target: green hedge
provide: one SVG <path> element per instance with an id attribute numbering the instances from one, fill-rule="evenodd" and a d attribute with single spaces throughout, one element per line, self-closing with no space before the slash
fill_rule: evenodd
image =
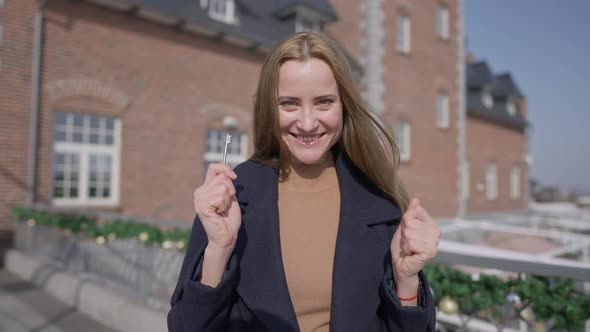
<path id="1" fill-rule="evenodd" d="M 544 321 L 555 320 L 555 326 L 553 330 L 576 331 L 583 331 L 585 322 L 590 316 L 590 296 L 575 289 L 573 280 L 558 278 L 549 278 L 533 276 L 525 279 L 516 278 L 505 281 L 495 276 L 482 274 L 476 281 L 468 274 L 447 266 L 429 265 L 424 269 L 436 299 L 439 300 L 446 296 L 453 298 L 459 302 L 461 312 L 472 315 L 482 310 L 490 310 L 493 319 L 499 320 L 501 316 L 498 307 L 508 304 L 507 295 L 512 292 L 516 293 L 523 304 L 529 304 L 535 314 L 537 321 Z"/>
<path id="2" fill-rule="evenodd" d="M 73 214 L 42 211 L 26 208 L 19 207 L 13 209 L 13 215 L 20 221 L 27 221 L 32 220 L 31 223 L 59 228 L 69 233 L 80 233 L 95 239 L 100 243 L 118 238 L 119 239 L 133 238 L 137 237 L 148 245 L 159 245 L 165 248 L 175 247 L 179 249 L 185 249 L 190 236 L 190 230 L 183 230 L 179 229 L 169 230 L 162 230 L 155 226 L 131 220 L 114 220 L 100 223 L 94 218 Z"/>

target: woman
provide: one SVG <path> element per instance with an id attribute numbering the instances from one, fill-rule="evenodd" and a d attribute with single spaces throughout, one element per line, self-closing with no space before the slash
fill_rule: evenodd
<path id="1" fill-rule="evenodd" d="M 421 267 L 436 255 L 440 230 L 415 198 L 411 202 L 397 175 L 399 153 L 391 135 L 362 99 L 354 84 L 348 63 L 336 43 L 327 37 L 309 33 L 299 33 L 289 38 L 274 49 L 263 65 L 254 105 L 254 154 L 252 159 L 236 167 L 235 172 L 222 163 L 209 166 L 204 184 L 194 192 L 194 203 L 197 216 L 168 317 L 169 331 L 434 331 L 435 317 L 432 297 Z"/>

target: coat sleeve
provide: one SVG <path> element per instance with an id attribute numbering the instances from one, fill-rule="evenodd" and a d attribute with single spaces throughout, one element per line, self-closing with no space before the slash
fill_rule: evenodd
<path id="1" fill-rule="evenodd" d="M 436 320 L 435 306 L 425 274 L 421 270 L 419 273 L 419 280 L 420 282 L 418 304 L 416 307 L 406 306 L 402 306 L 400 301 L 394 290 L 394 284 L 391 264 L 388 265 L 379 291 L 381 299 L 382 308 L 382 312 L 387 330 L 391 332 L 398 331 L 423 331 L 434 332 Z"/>
<path id="2" fill-rule="evenodd" d="M 224 331 L 228 321 L 230 311 L 235 301 L 234 287 L 237 279 L 237 258 L 232 255 L 220 284 L 214 288 L 204 285 L 197 281 L 197 277 L 200 273 L 202 257 L 207 243 L 206 233 L 198 217 L 195 217 L 188 248 L 181 269 L 178 282 L 171 299 L 171 307 L 167 319 L 169 332 Z"/>

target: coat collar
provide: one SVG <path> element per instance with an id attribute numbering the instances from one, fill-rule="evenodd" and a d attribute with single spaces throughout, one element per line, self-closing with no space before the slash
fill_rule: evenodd
<path id="1" fill-rule="evenodd" d="M 383 275 L 383 256 L 387 253 L 393 232 L 388 228 L 387 234 L 380 234 L 371 229 L 376 225 L 393 222 L 399 219 L 401 212 L 363 173 L 343 152 L 335 152 L 335 165 L 340 188 L 341 206 L 333 270 L 331 321 L 332 330 L 363 330 L 363 317 L 374 317 L 378 303 L 366 303 L 357 300 L 377 291 L 379 283 Z M 238 176 L 236 187 L 240 204 L 242 208 L 242 225 L 236 247 L 236 253 L 240 262 L 240 281 L 237 287 L 237 293 L 259 321 L 270 331 L 298 331 L 298 324 L 290 297 L 284 271 L 280 240 L 278 201 L 278 177 L 275 171 L 269 166 L 247 161 L 244 166 L 236 169 Z M 358 329 L 352 328 L 355 324 L 359 324 Z M 352 312 L 359 313 L 351 317 Z"/>
<path id="2" fill-rule="evenodd" d="M 374 185 L 371 181 L 349 158 L 346 153 L 339 150 L 333 152 L 341 196 L 341 210 L 345 209 L 352 219 L 362 224 L 370 226 L 387 220 L 391 220 L 392 216 L 397 218 L 402 215 L 399 207 L 391 201 L 383 191 Z M 255 174 L 252 178 L 257 179 L 249 185 L 255 186 L 256 190 L 250 189 L 238 184 L 238 199 L 241 205 L 258 204 L 262 202 L 269 203 L 273 200 L 276 204 L 278 195 L 278 175 L 270 166 L 248 160 L 249 168 L 256 169 Z"/>

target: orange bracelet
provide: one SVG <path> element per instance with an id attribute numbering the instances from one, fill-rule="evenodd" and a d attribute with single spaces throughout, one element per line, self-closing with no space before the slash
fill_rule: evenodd
<path id="1" fill-rule="evenodd" d="M 394 290 L 396 294 L 400 300 L 401 301 L 411 301 L 417 299 L 418 295 L 418 294 L 415 295 L 411 297 L 401 297 L 397 294 L 397 290 L 395 287 Z"/>

